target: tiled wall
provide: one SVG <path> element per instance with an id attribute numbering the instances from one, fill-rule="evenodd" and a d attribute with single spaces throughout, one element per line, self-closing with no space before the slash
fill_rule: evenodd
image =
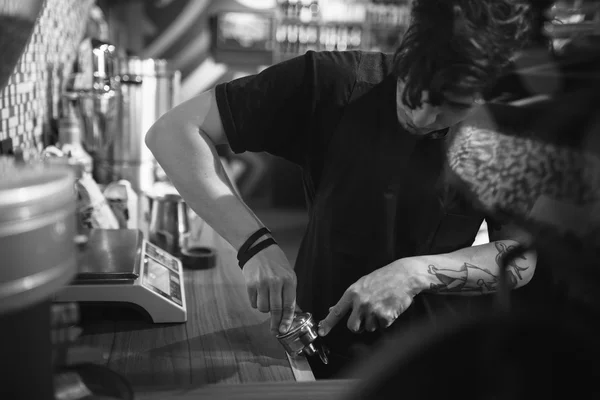
<path id="1" fill-rule="evenodd" d="M 51 118 L 56 118 L 58 109 L 58 95 L 65 76 L 72 67 L 77 47 L 84 34 L 88 12 L 95 0 L 46 0 L 44 7 L 34 29 L 33 34 L 9 80 L 7 85 L 0 93 L 0 140 L 12 138 L 14 147 L 42 150 L 43 145 L 42 136 Z"/>

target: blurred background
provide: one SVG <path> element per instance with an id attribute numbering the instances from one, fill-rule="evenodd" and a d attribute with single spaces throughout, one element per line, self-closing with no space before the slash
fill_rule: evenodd
<path id="1" fill-rule="evenodd" d="M 407 25 L 410 0 L 395 1 L 279 0 L 235 0 L 201 1 L 183 0 L 143 1 L 137 0 L 121 1 L 101 0 L 97 2 L 105 15 L 109 28 L 109 40 L 131 54 L 147 57 L 168 59 L 172 68 L 181 71 L 181 85 L 180 100 L 183 101 L 220 83 L 257 72 L 269 65 L 303 54 L 309 50 L 372 50 L 393 51 Z M 247 154 L 235 156 L 222 149 L 222 154 L 226 157 L 245 200 L 258 207 L 291 208 L 304 208 L 304 198 L 299 171 L 288 163 L 265 154 Z M 274 164 L 278 168 L 266 168 Z"/>
<path id="2" fill-rule="evenodd" d="M 0 169 L 0 226 L 20 223 L 29 236 L 18 237 L 11 231 L 0 232 L 3 261 L 3 282 L 22 280 L 53 267 L 60 272 L 45 286 L 1 293 L 0 315 L 7 318 L 9 307 L 31 306 L 18 322 L 2 319 L 0 325 L 15 328 L 2 330 L 5 349 L 21 340 L 36 360 L 52 354 L 43 346 L 45 333 L 36 322 L 51 326 L 48 304 L 39 302 L 69 282 L 76 270 L 63 268 L 74 245 L 72 237 L 80 238 L 94 229 L 141 230 L 155 244 L 165 238 L 152 236 L 149 194 L 158 187 L 167 190 L 168 180 L 143 142 L 149 126 L 172 107 L 220 83 L 258 72 L 269 66 L 311 50 L 359 50 L 393 52 L 408 26 L 409 0 L 0 0 L 0 157 Z M 535 235 L 540 256 L 536 278 L 552 270 L 555 282 L 540 289 L 548 293 L 558 287 L 561 298 L 543 306 L 555 313 L 554 320 L 570 327 L 571 303 L 585 311 L 577 322 L 592 322 L 600 313 L 597 285 L 600 254 L 600 146 L 599 134 L 600 2 L 591 0 L 531 0 L 531 4 L 544 10 L 539 33 L 549 39 L 548 47 L 535 48 L 515 58 L 510 70 L 489 93 L 483 127 L 474 122 L 479 137 L 464 130 L 454 145 L 465 151 L 449 155 L 457 177 L 488 211 L 511 217 Z M 272 231 L 293 264 L 307 220 L 300 168 L 266 153 L 234 155 L 226 148 L 219 149 L 225 167 L 241 196 Z M 576 329 L 561 341 L 548 334 L 556 331 L 559 325 L 538 332 L 542 351 L 573 343 L 590 347 L 568 359 L 567 368 L 591 348 Z M 28 224 L 31 214 L 15 212 L 26 206 L 30 212 L 55 214 L 64 227 L 53 232 Z M 189 220 L 177 199 L 172 218 L 186 227 L 184 234 L 194 236 L 202 225 L 190 212 Z M 67 179 L 46 173 L 43 163 L 69 163 L 75 174 Z M 42 168 L 20 176 L 13 163 L 42 162 Z M 21 185 L 42 188 L 20 205 L 16 193 Z M 28 363 L 25 357 L 20 368 L 27 372 L 44 374 L 44 363 Z M 487 229 L 484 224 L 474 244 L 487 242 Z M 53 339 L 53 344 L 70 341 L 82 332 L 73 330 L 66 339 Z M 72 184 L 74 177 L 78 203 L 71 208 Z M 430 364 L 423 364 L 423 376 L 431 374 Z M 7 371 L 18 372 L 5 356 Z M 494 364 L 484 357 L 477 366 Z M 76 225 L 77 233 L 63 228 Z M 39 350 L 28 343 L 41 343 Z M 65 243 L 53 242 L 59 235 Z M 487 356 L 485 345 L 480 353 Z"/>
<path id="3" fill-rule="evenodd" d="M 393 52 L 408 25 L 410 0 L 99 0 L 69 1 L 47 0 L 41 9 L 28 44 L 11 74 L 6 88 L 1 91 L 0 154 L 14 151 L 39 153 L 48 146 L 60 144 L 60 127 L 68 126 L 69 114 L 82 109 L 76 99 L 66 100 L 63 92 L 91 85 L 99 85 L 123 93 L 129 106 L 120 106 L 123 116 L 104 116 L 104 130 L 128 131 L 129 138 L 112 150 L 122 154 L 109 156 L 106 149 L 96 149 L 110 140 L 108 133 L 90 133 L 93 117 L 77 115 L 83 122 L 83 146 L 94 160 L 94 179 L 101 185 L 120 179 L 128 179 L 140 196 L 152 182 L 166 179 L 143 144 L 143 135 L 152 122 L 171 107 L 223 82 L 258 72 L 268 66 L 312 50 L 358 50 Z M 265 154 L 234 154 L 222 147 L 220 153 L 228 171 L 243 198 L 276 233 L 282 224 L 281 242 L 293 260 L 295 244 L 285 244 L 298 242 L 306 221 L 304 196 L 299 168 L 281 159 Z M 598 5 L 594 1 L 571 0 L 539 3 L 554 3 L 545 32 L 552 37 L 552 52 L 561 53 L 581 46 L 586 52 L 598 42 Z M 492 93 L 496 100 L 506 102 L 529 97 L 531 85 L 509 74 Z M 475 243 L 482 243 L 488 240 L 485 223 Z M 544 82 L 544 89 L 534 88 L 539 93 L 552 91 Z M 92 83 L 92 76 L 104 76 L 103 81 Z M 103 42 L 111 46 L 100 49 Z"/>
<path id="4" fill-rule="evenodd" d="M 367 50 L 393 52 L 408 25 L 410 0 L 99 0 L 67 1 L 21 2 L 43 4 L 31 30 L 22 30 L 25 41 L 31 38 L 22 52 L 6 52 L 20 58 L 13 71 L 6 71 L 7 85 L 0 93 L 0 154 L 14 151 L 35 154 L 52 145 L 61 144 L 60 130 L 80 124 L 84 150 L 93 157 L 95 181 L 104 186 L 118 179 L 128 179 L 140 196 L 154 182 L 166 179 L 143 144 L 143 135 L 154 121 L 171 107 L 223 82 L 258 72 L 268 66 L 312 50 Z M 304 195 L 298 167 L 267 154 L 234 154 L 222 147 L 220 153 L 228 171 L 243 198 L 276 233 L 280 224 L 288 230 L 280 233 L 282 244 L 298 242 L 306 220 Z M 576 52 L 578 47 L 586 54 L 598 46 L 598 3 L 593 1 L 534 1 L 542 7 L 553 3 L 544 32 L 552 38 L 551 53 Z M 125 96 L 125 104 L 111 115 L 102 114 L 102 125 L 97 122 L 100 111 L 96 103 L 93 116 L 72 115 L 82 112 L 83 100 L 63 95 L 71 89 L 79 90 L 88 86 L 114 89 Z M 547 80 L 533 79 L 525 82 L 515 74 L 509 74 L 491 94 L 498 102 L 515 102 L 532 94 L 547 95 L 555 89 Z M 110 131 L 126 132 L 128 137 L 109 151 L 102 145 L 110 141 Z M 485 224 L 476 243 L 486 242 L 487 237 Z M 528 63 L 541 64 L 546 54 L 535 60 L 525 59 Z M 294 259 L 293 245 L 288 255 Z"/>

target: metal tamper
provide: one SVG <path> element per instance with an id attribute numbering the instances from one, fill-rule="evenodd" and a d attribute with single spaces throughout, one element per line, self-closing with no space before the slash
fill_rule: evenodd
<path id="1" fill-rule="evenodd" d="M 309 356 L 317 354 L 324 364 L 328 363 L 327 353 L 325 347 L 320 342 L 317 330 L 317 325 L 310 313 L 296 313 L 291 326 L 287 333 L 276 336 L 288 354 L 293 357 L 301 355 L 303 353 Z"/>

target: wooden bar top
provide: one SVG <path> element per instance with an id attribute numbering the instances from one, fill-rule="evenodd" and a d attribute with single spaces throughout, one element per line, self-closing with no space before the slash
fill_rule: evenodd
<path id="1" fill-rule="evenodd" d="M 250 383 L 234 385 L 212 385 L 198 389 L 192 388 L 177 388 L 146 392 L 142 390 L 136 394 L 136 400 L 211 400 L 215 399 L 222 400 L 268 400 L 272 399 L 299 400 L 343 400 L 351 393 L 358 381 L 352 380 L 339 380 L 323 380 L 308 382 L 278 382 Z"/>
<path id="2" fill-rule="evenodd" d="M 315 380 L 305 358 L 290 359 L 269 329 L 269 314 L 263 314 L 250 307 L 243 275 L 237 264 L 235 250 L 205 223 L 197 244 L 213 247 L 217 252 L 217 266 L 209 270 L 184 270 L 184 281 L 189 320 L 182 324 L 153 324 L 142 318 L 125 318 L 102 311 L 100 316 L 86 317 L 84 309 L 82 322 L 83 332 L 78 344 L 100 348 L 106 355 L 106 366 L 124 376 L 137 392 L 142 388 L 145 393 L 167 387 L 197 388 L 213 384 L 231 384 L 284 381 L 290 382 Z"/>

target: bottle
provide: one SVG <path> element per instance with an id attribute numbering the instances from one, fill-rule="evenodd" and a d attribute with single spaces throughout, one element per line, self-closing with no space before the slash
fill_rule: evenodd
<path id="1" fill-rule="evenodd" d="M 118 221 L 109 206 L 99 187 L 93 178 L 90 172 L 86 171 L 89 167 L 76 161 L 73 157 L 46 148 L 44 151 L 43 163 L 49 165 L 57 165 L 72 168 L 75 173 L 75 178 L 74 187 L 76 195 L 77 219 L 77 231 L 78 235 L 87 236 L 91 229 L 99 228 L 102 229 L 119 229 Z"/>
<path id="2" fill-rule="evenodd" d="M 119 228 L 126 229 L 136 229 L 139 227 L 138 198 L 129 181 L 122 179 L 115 182 L 111 182 L 104 190 L 103 194 L 116 217 L 119 222 Z"/>
<path id="3" fill-rule="evenodd" d="M 298 7 L 298 0 L 288 0 L 287 12 L 287 16 L 289 19 L 293 19 L 297 18 L 297 14 L 298 10 L 297 5 Z"/>
<path id="4" fill-rule="evenodd" d="M 298 53 L 300 55 L 305 54 L 308 49 L 308 41 L 309 37 L 308 32 L 308 27 L 306 26 L 301 25 L 299 26 L 298 37 L 298 44 L 299 42 Z"/>
<path id="5" fill-rule="evenodd" d="M 89 153 L 87 153 L 83 147 L 82 142 L 81 125 L 73 104 L 71 101 L 66 100 L 63 104 L 63 112 L 58 124 L 59 136 L 60 150 L 71 159 L 75 163 L 83 166 L 84 172 L 92 174 L 93 170 L 93 160 Z"/>
<path id="6" fill-rule="evenodd" d="M 319 49 L 318 38 L 319 35 L 317 26 L 309 26 L 307 29 L 307 51 L 310 50 L 316 51 Z"/>
<path id="7" fill-rule="evenodd" d="M 360 27 L 356 26 L 350 30 L 349 37 L 348 42 L 349 40 L 349 46 L 353 49 L 360 49 L 362 44 L 362 30 Z"/>
<path id="8" fill-rule="evenodd" d="M 288 27 L 287 38 L 290 48 L 289 46 L 289 52 L 294 56 L 298 54 L 298 42 L 299 26 L 294 24 L 290 24 Z"/>
<path id="9" fill-rule="evenodd" d="M 282 24 L 277 27 L 275 36 L 279 52 L 283 54 L 284 53 L 286 52 L 287 25 Z"/>

